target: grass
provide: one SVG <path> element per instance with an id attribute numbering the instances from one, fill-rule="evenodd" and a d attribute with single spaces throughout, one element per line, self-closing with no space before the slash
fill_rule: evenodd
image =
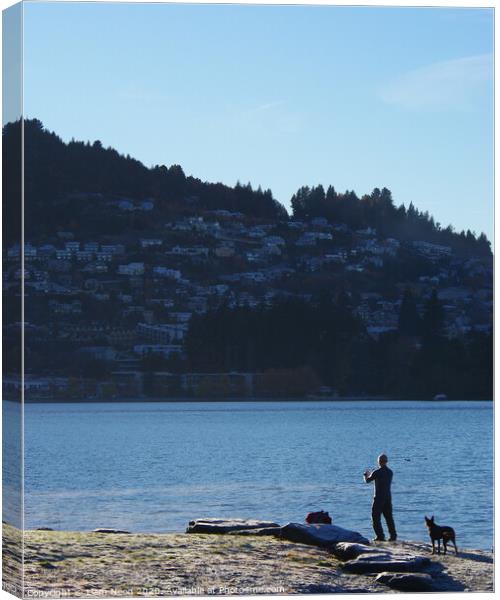
<path id="1" fill-rule="evenodd" d="M 270 537 L 182 534 L 102 534 L 75 532 L 61 532 L 25 531 L 25 575 L 26 591 L 40 597 L 67 589 L 72 597 L 99 597 L 115 595 L 121 590 L 128 596 L 133 588 L 138 596 L 148 596 L 147 589 L 156 589 L 155 595 L 170 596 L 171 590 L 193 588 L 242 588 L 251 587 L 274 590 L 278 587 L 286 594 L 304 593 L 311 586 L 327 586 L 329 590 L 345 593 L 363 591 L 379 592 L 384 591 L 373 577 L 355 576 L 345 577 L 339 562 L 327 550 Z M 481 562 L 472 553 L 470 561 L 463 557 L 446 559 L 447 580 L 442 579 L 442 591 L 454 591 L 450 586 L 454 576 L 465 578 L 464 583 L 475 591 L 490 591 L 493 585 L 492 564 Z M 19 581 L 19 532 L 4 524 L 4 578 L 7 583 Z"/>

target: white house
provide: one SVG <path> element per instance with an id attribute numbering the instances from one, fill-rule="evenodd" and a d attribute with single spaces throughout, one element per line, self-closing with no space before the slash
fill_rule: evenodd
<path id="1" fill-rule="evenodd" d="M 144 274 L 144 263 L 140 262 L 132 262 L 125 265 L 118 265 L 118 273 L 122 275 L 135 276 Z"/>
<path id="2" fill-rule="evenodd" d="M 137 328 L 138 333 L 147 339 L 155 343 L 166 344 L 177 342 L 182 342 L 186 333 L 188 328 L 187 324 L 156 324 L 138 323 Z"/>
<path id="3" fill-rule="evenodd" d="M 155 276 L 176 280 L 180 280 L 182 275 L 181 276 L 181 271 L 161 266 L 153 267 L 153 272 Z"/>
<path id="4" fill-rule="evenodd" d="M 143 356 L 150 354 L 160 354 L 165 358 L 169 358 L 173 355 L 182 353 L 182 346 L 177 344 L 139 344 L 134 346 L 134 353 Z"/>
<path id="5" fill-rule="evenodd" d="M 163 243 L 163 240 L 155 238 L 151 239 L 142 239 L 140 240 L 140 244 L 142 248 L 156 247 L 160 247 Z"/>

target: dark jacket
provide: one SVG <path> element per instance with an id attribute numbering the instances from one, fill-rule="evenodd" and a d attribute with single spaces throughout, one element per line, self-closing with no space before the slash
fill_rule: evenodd
<path id="1" fill-rule="evenodd" d="M 375 481 L 374 490 L 374 498 L 382 500 L 389 499 L 391 498 L 391 485 L 393 473 L 385 464 L 379 468 L 373 471 L 369 476 L 365 476 L 365 481 L 368 482 Z"/>

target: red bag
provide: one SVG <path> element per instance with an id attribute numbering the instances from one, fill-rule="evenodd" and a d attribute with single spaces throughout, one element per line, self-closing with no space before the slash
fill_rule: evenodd
<path id="1" fill-rule="evenodd" d="M 316 512 L 311 512 L 307 514 L 305 521 L 309 524 L 332 524 L 332 520 L 328 512 L 322 511 Z"/>

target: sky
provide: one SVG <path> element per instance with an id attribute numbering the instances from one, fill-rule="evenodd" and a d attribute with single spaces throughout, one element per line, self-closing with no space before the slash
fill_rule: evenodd
<path id="1" fill-rule="evenodd" d="M 24 6 L 24 115 L 38 118 L 65 140 L 96 140 L 141 160 L 146 166 L 180 164 L 186 174 L 231 185 L 238 181 L 271 189 L 275 197 L 289 209 L 291 196 L 303 185 L 334 185 L 339 192 L 351 188 L 360 196 L 377 187 L 389 187 L 395 201 L 429 211 L 444 227 L 451 223 L 458 230 L 467 229 L 493 237 L 493 9 L 295 6 L 66 3 L 27 2 Z"/>

